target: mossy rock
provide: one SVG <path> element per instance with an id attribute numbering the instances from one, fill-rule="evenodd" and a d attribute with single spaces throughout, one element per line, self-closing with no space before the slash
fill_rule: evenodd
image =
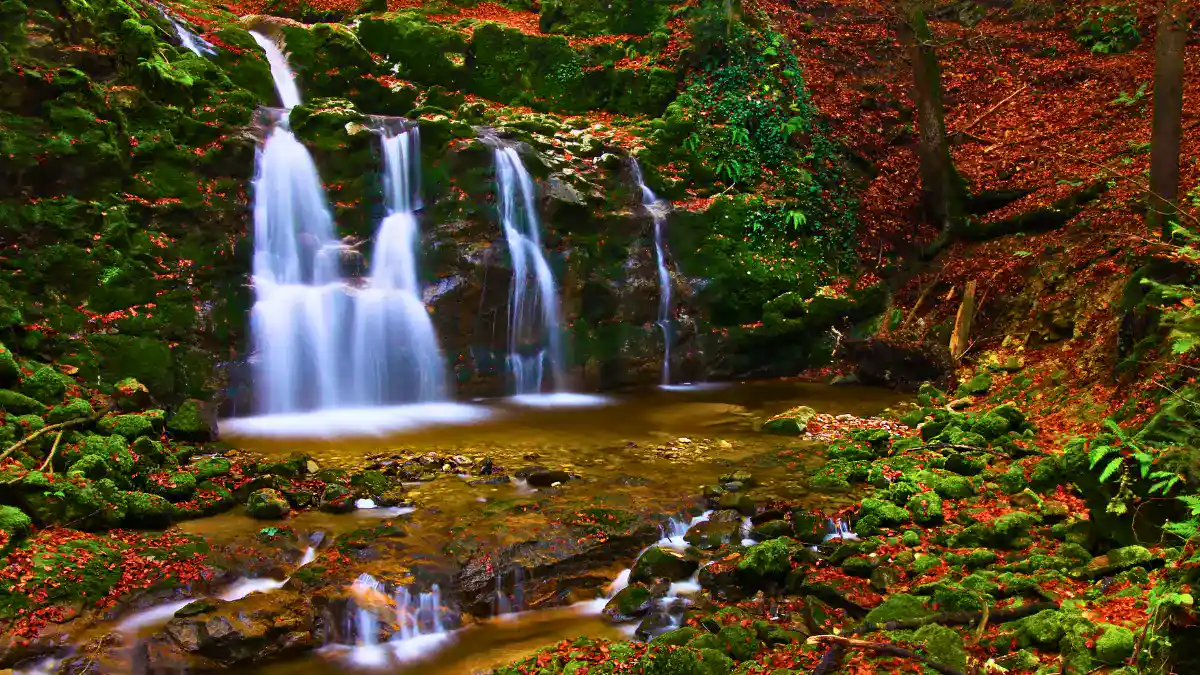
<path id="1" fill-rule="evenodd" d="M 1056 648 L 1065 634 L 1063 613 L 1059 610 L 1048 609 L 1022 619 L 1015 623 L 1021 646 L 1026 647 L 1033 647 Z"/>
<path id="2" fill-rule="evenodd" d="M 864 619 L 865 623 L 880 625 L 893 621 L 898 621 L 922 619 L 932 616 L 934 612 L 926 607 L 924 598 L 902 593 L 897 593 L 891 595 L 880 605 L 869 612 Z"/>
<path id="3" fill-rule="evenodd" d="M 229 474 L 232 469 L 232 464 L 228 459 L 221 457 L 214 457 L 201 460 L 195 464 L 193 471 L 198 481 L 205 481 L 215 477 L 223 476 Z"/>
<path id="4" fill-rule="evenodd" d="M 131 378 L 144 384 L 160 396 L 168 395 L 175 390 L 175 369 L 170 347 L 166 342 L 150 338 L 116 334 L 91 335 L 90 340 L 99 360 L 98 364 L 101 375 L 110 382 L 121 382 Z"/>
<path id="5" fill-rule="evenodd" d="M 209 421 L 209 403 L 195 399 L 188 399 L 176 409 L 166 422 L 166 429 L 174 436 L 184 440 L 200 442 L 208 441 L 213 438 L 213 428 Z"/>
<path id="6" fill-rule="evenodd" d="M 942 498 L 935 492 L 926 492 L 911 496 L 906 505 L 907 510 L 912 513 L 912 520 L 919 524 L 928 525 L 940 522 L 943 517 L 943 505 Z"/>
<path id="7" fill-rule="evenodd" d="M 606 605 L 603 611 L 604 617 L 613 622 L 626 622 L 646 615 L 653 606 L 653 595 L 648 585 L 641 583 L 633 583 L 623 589 L 613 596 Z"/>
<path id="8" fill-rule="evenodd" d="M 12 352 L 0 342 L 0 386 L 7 387 L 19 384 L 22 376 L 21 370 Z"/>
<path id="9" fill-rule="evenodd" d="M 78 398 L 73 398 L 63 404 L 53 407 L 48 414 L 46 419 L 49 424 L 56 424 L 76 419 L 89 418 L 95 414 L 95 410 L 88 400 Z"/>
<path id="10" fill-rule="evenodd" d="M 3 535 L 0 539 L 0 550 L 29 533 L 32 526 L 32 521 L 30 517 L 18 508 L 6 505 L 0 505 L 0 531 Z"/>
<path id="11" fill-rule="evenodd" d="M 121 436 L 131 441 L 143 436 L 149 436 L 155 433 L 154 421 L 145 415 L 135 414 L 114 415 L 110 414 L 104 416 L 97 424 L 98 429 L 106 434 L 113 434 Z"/>
<path id="12" fill-rule="evenodd" d="M 166 498 L 157 495 L 141 492 L 126 492 L 125 496 L 126 506 L 126 524 L 135 527 L 142 527 L 158 529 L 169 526 L 176 510 Z"/>
<path id="13" fill-rule="evenodd" d="M 800 406 L 774 416 L 767 420 L 762 427 L 762 432 L 781 435 L 800 436 L 807 432 L 808 424 L 819 414 L 813 408 L 806 406 Z"/>
<path id="14" fill-rule="evenodd" d="M 654 645 L 634 664 L 630 664 L 639 672 L 649 675 L 728 675 L 732 670 L 734 664 L 730 657 L 718 650 L 710 649 L 696 649 L 690 646 L 673 648 L 663 645 Z"/>
<path id="15" fill-rule="evenodd" d="M 261 489 L 252 493 L 247 500 L 246 509 L 246 514 L 253 518 L 265 520 L 272 520 L 285 518 L 290 512 L 290 504 L 279 491 L 272 489 Z"/>
<path id="16" fill-rule="evenodd" d="M 0 389 L 0 408 L 2 408 L 7 412 L 20 415 L 29 414 L 40 414 L 45 412 L 46 406 L 38 400 L 24 394 L 15 391 L 4 389 Z"/>
<path id="17" fill-rule="evenodd" d="M 914 635 L 915 643 L 921 645 L 922 651 L 940 664 L 953 668 L 961 672 L 965 672 L 967 663 L 967 655 L 962 637 L 959 633 L 950 628 L 935 624 L 929 624 L 918 629 Z"/>
<path id="18" fill-rule="evenodd" d="M 21 392 L 45 404 L 56 404 L 61 402 L 69 385 L 73 384 L 73 381 L 50 366 L 41 366 L 30 376 L 25 378 L 21 384 Z"/>
<path id="19" fill-rule="evenodd" d="M 75 476 L 81 476 L 88 479 L 97 480 L 104 477 L 109 474 L 110 469 L 108 461 L 103 457 L 96 455 L 87 455 L 70 465 L 67 471 L 68 478 Z"/>
<path id="20" fill-rule="evenodd" d="M 353 493 L 343 486 L 336 484 L 330 484 L 325 487 L 321 497 L 320 510 L 333 513 L 347 513 L 356 509 Z"/>
<path id="21" fill-rule="evenodd" d="M 197 480 L 194 474 L 184 471 L 177 471 L 170 474 L 162 484 L 154 483 L 147 488 L 153 493 L 159 495 L 173 502 L 187 501 L 192 498 L 197 488 Z"/>
<path id="22" fill-rule="evenodd" d="M 684 626 L 664 633 L 652 639 L 650 643 L 655 644 L 681 646 L 686 645 L 691 640 L 702 633 L 701 629 L 691 626 Z"/>
<path id="23" fill-rule="evenodd" d="M 762 645 L 755 632 L 738 624 L 732 624 L 723 626 L 716 635 L 723 651 L 736 661 L 746 661 L 752 659 L 758 652 Z"/>
<path id="24" fill-rule="evenodd" d="M 113 399 L 119 409 L 126 412 L 134 412 L 147 408 L 151 403 L 150 393 L 146 386 L 134 378 L 125 378 L 114 384 Z"/>
<path id="25" fill-rule="evenodd" d="M 747 549 L 737 564 L 737 576 L 751 588 L 758 588 L 768 584 L 782 581 L 792 571 L 792 555 L 803 546 L 800 543 L 788 537 L 782 537 L 756 544 Z"/>
<path id="26" fill-rule="evenodd" d="M 360 496 L 375 497 L 385 494 L 391 486 L 391 482 L 387 476 L 381 472 L 376 470 L 365 470 L 352 475 L 350 479 L 350 484 Z"/>
<path id="27" fill-rule="evenodd" d="M 162 443 L 147 436 L 140 436 L 131 445 L 132 452 L 138 456 L 138 466 L 145 468 L 174 465 L 176 462 L 174 457 L 167 451 L 167 447 Z"/>
<path id="28" fill-rule="evenodd" d="M 1095 655 L 1098 660 L 1109 665 L 1122 665 L 1133 655 L 1135 644 L 1135 635 L 1130 629 L 1120 626 L 1104 625 L 1104 631 L 1100 637 L 1095 643 Z"/>
<path id="29" fill-rule="evenodd" d="M 986 372 L 981 372 L 959 386 L 956 392 L 957 396 L 974 396 L 986 394 L 990 389 L 992 385 L 992 376 Z"/>
<path id="30" fill-rule="evenodd" d="M 658 579 L 665 579 L 669 581 L 676 581 L 688 578 L 699 567 L 699 563 L 695 558 L 674 550 L 657 546 L 651 546 L 639 556 L 632 569 L 629 581 L 636 582 L 652 582 Z"/>

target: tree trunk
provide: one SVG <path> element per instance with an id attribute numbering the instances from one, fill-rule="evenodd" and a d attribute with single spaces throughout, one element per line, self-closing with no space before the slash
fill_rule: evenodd
<path id="1" fill-rule="evenodd" d="M 923 205 L 928 219 L 941 230 L 940 242 L 945 243 L 961 229 L 964 219 L 965 186 L 955 167 L 950 153 L 944 119 L 940 73 L 932 33 L 927 21 L 923 0 L 902 0 L 899 34 L 906 47 L 914 75 L 914 92 L 919 130 L 918 151 Z"/>
<path id="2" fill-rule="evenodd" d="M 1180 0 L 1161 0 L 1157 24 L 1153 124 L 1151 150 L 1150 188 L 1153 195 L 1150 199 L 1148 219 L 1152 231 L 1159 231 L 1164 240 L 1169 239 L 1173 223 L 1177 222 L 1180 165 L 1184 64 L 1184 54 L 1187 38 L 1186 21 Z"/>
<path id="3" fill-rule="evenodd" d="M 966 283 L 963 297 L 958 311 L 949 346 L 952 359 L 957 362 L 967 351 L 969 344 L 969 337 L 975 311 L 975 297 L 977 285 L 976 280 L 971 280 Z"/>

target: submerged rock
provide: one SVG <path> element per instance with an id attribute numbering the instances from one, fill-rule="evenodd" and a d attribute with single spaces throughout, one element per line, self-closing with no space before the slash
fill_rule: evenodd
<path id="1" fill-rule="evenodd" d="M 246 514 L 253 518 L 266 520 L 281 519 L 288 516 L 291 508 L 287 499 L 279 491 L 272 489 L 261 489 L 254 492 L 249 496 L 246 507 Z"/>

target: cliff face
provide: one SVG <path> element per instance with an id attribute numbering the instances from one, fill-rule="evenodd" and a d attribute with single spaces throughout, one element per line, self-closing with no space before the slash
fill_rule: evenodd
<path id="1" fill-rule="evenodd" d="M 134 376 L 166 403 L 225 391 L 232 411 L 246 412 L 246 313 L 250 303 L 249 185 L 264 116 L 255 111 L 277 103 L 267 63 L 247 30 L 266 32 L 288 51 L 305 103 L 292 112 L 291 125 L 316 158 L 341 237 L 369 241 L 382 213 L 377 136 L 369 130 L 376 116 L 403 117 L 421 126 L 425 207 L 421 215 L 427 300 L 459 382 L 472 392 L 501 392 L 510 271 L 496 212 L 491 150 L 478 138 L 488 132 L 517 145 L 540 190 L 545 243 L 562 291 L 574 378 L 597 388 L 656 380 L 664 338 L 655 323 L 659 293 L 650 216 L 629 173 L 631 156 L 638 156 L 651 188 L 676 204 L 667 224 L 677 378 L 691 379 L 724 374 L 788 372 L 823 361 L 824 326 L 806 327 L 796 356 L 764 358 L 755 342 L 765 303 L 788 291 L 805 299 L 847 265 L 853 222 L 847 169 L 810 106 L 792 47 L 762 17 L 728 14 L 722 3 L 639 4 L 636 13 L 587 3 L 543 3 L 538 12 L 495 4 L 337 8 L 307 6 L 226 7 L 110 1 L 86 4 L 8 1 L 1 87 L 12 95 L 0 107 L 0 209 L 4 247 L 0 338 L 23 358 L 61 363 L 84 382 L 106 384 Z"/>

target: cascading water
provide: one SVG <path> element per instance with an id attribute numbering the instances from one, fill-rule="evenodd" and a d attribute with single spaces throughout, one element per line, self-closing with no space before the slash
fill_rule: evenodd
<path id="1" fill-rule="evenodd" d="M 666 261 L 665 226 L 670 204 L 657 196 L 645 183 L 639 163 L 633 158 L 631 164 L 632 175 L 641 191 L 643 204 L 653 219 L 655 251 L 660 291 L 660 299 L 657 323 L 663 333 L 664 349 L 661 370 L 661 385 L 671 385 L 670 367 L 671 351 L 671 280 Z"/>
<path id="2" fill-rule="evenodd" d="M 202 37 L 196 34 L 187 28 L 160 4 L 153 3 L 158 10 L 171 25 L 180 41 L 181 46 L 199 56 L 205 57 L 215 55 L 217 51 L 214 46 Z"/>
<path id="3" fill-rule="evenodd" d="M 413 128 L 397 133 L 381 130 L 388 212 L 377 232 L 369 280 L 366 287 L 357 293 L 352 348 L 355 380 L 353 389 L 359 403 L 368 405 L 392 402 L 428 402 L 445 398 L 444 363 L 430 316 L 423 302 L 417 273 L 418 225 L 415 212 L 419 207 L 419 129 Z M 393 340 L 393 336 L 404 336 L 404 340 Z"/>
<path id="4" fill-rule="evenodd" d="M 516 150 L 508 146 L 498 145 L 494 148 L 501 221 L 510 254 L 513 274 L 509 312 L 509 350 L 508 362 L 513 391 L 518 395 L 536 394 L 542 391 L 549 369 L 551 390 L 559 388 L 564 384 L 559 301 L 554 277 L 543 251 L 534 185 Z"/>
<path id="5" fill-rule="evenodd" d="M 351 592 L 359 604 L 350 617 L 348 632 L 354 636 L 355 642 L 349 653 L 350 661 L 356 665 L 379 668 L 394 660 L 403 662 L 429 656 L 439 644 L 451 638 L 443 623 L 440 588 L 435 583 L 429 592 L 414 594 L 406 587 L 397 588 L 389 603 L 380 602 L 387 598 L 385 584 L 365 572 L 358 577 L 351 587 Z M 396 628 L 387 643 L 381 643 L 378 636 L 384 621 Z"/>
<path id="6" fill-rule="evenodd" d="M 333 406 L 339 401 L 340 357 L 343 353 L 339 332 L 350 301 L 339 275 L 339 246 L 319 175 L 310 154 L 289 129 L 286 111 L 257 154 L 256 175 L 254 181 L 254 251 L 253 276 L 257 300 L 251 311 L 252 336 L 257 356 L 255 371 L 259 407 L 263 412 L 278 413 Z M 266 52 L 278 93 L 287 111 L 300 103 L 300 94 L 282 51 L 268 37 L 252 32 L 254 39 Z"/>
<path id="7" fill-rule="evenodd" d="M 312 157 L 288 127 L 288 111 L 302 100 L 283 52 L 270 38 L 251 33 L 266 54 L 284 111 L 258 152 L 254 185 L 254 283 L 257 299 L 251 313 L 256 409 L 269 417 L 227 421 L 221 427 L 236 433 L 301 434 L 319 423 L 320 433 L 396 430 L 435 421 L 457 422 L 481 418 L 482 411 L 440 402 L 446 398 L 445 366 L 431 319 L 422 299 L 417 266 L 420 157 L 418 130 L 382 122 L 379 129 L 384 167 L 386 214 L 376 234 L 369 275 L 360 288 L 352 287 L 342 275 L 341 262 L 345 246 L 338 240 L 326 197 Z M 335 412 L 311 423 L 303 413 L 315 410 Z M 400 412 L 397 404 L 420 404 Z"/>

